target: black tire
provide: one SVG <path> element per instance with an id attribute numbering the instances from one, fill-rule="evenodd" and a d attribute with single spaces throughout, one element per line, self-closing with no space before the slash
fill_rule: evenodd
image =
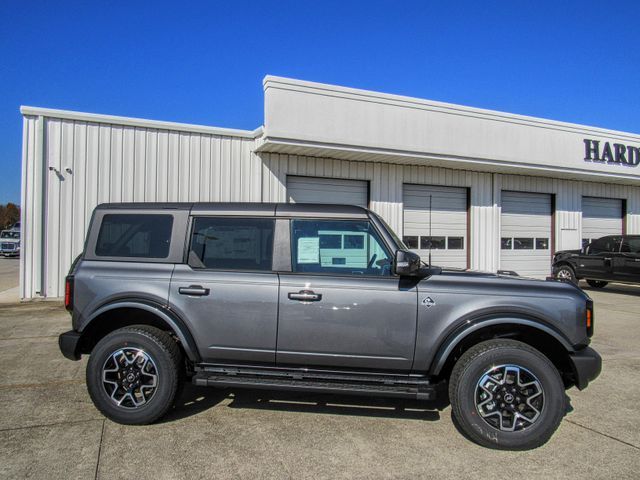
<path id="1" fill-rule="evenodd" d="M 99 341 L 91 353 L 87 366 L 86 379 L 89 394 L 96 407 L 109 419 L 122 424 L 150 424 L 164 415 L 172 407 L 184 374 L 182 353 L 178 345 L 168 333 L 154 327 L 143 325 L 137 325 L 119 329 L 109 334 Z M 146 366 L 143 371 L 137 370 L 132 374 L 133 384 L 126 384 L 129 390 L 125 389 L 119 382 L 126 382 L 126 368 L 135 369 L 143 361 Z M 136 375 L 146 383 L 142 388 L 134 388 Z M 137 362 L 127 363 L 127 355 L 129 360 L 138 358 Z M 123 401 L 121 407 L 115 403 L 119 398 Z M 103 382 L 103 375 L 109 380 L 114 382 Z M 124 353 L 116 355 L 121 349 Z M 113 368 L 119 369 L 116 373 Z"/>
<path id="2" fill-rule="evenodd" d="M 557 370 L 547 357 L 527 344 L 512 340 L 489 340 L 476 345 L 463 354 L 454 366 L 449 383 L 449 393 L 454 419 L 465 434 L 472 440 L 485 447 L 504 450 L 526 450 L 538 447 L 546 443 L 558 427 L 566 411 L 566 397 L 562 380 Z M 533 395 L 526 403 L 543 402 L 535 404 L 539 409 L 539 413 L 533 422 L 513 421 L 512 425 L 524 424 L 524 428 L 508 431 L 501 430 L 503 415 L 496 411 L 483 418 L 477 405 L 478 393 L 485 395 L 486 390 L 481 389 L 479 385 L 482 379 L 487 379 L 486 373 L 500 370 L 499 366 L 520 367 L 523 376 L 532 375 L 541 387 L 542 393 L 535 401 Z M 505 401 L 506 397 L 502 391 L 492 396 L 503 393 L 502 400 L 494 400 L 498 402 Z M 498 427 L 489 422 L 500 422 Z M 496 407 L 505 406 L 500 402 Z M 506 420 L 503 425 L 508 426 Z M 524 380 L 520 383 L 529 383 Z M 496 390 L 502 387 L 497 385 Z"/>
<path id="3" fill-rule="evenodd" d="M 603 288 L 610 282 L 605 281 L 593 280 L 587 279 L 586 281 L 588 284 L 589 285 L 594 288 Z"/>
<path id="4" fill-rule="evenodd" d="M 575 272 L 571 266 L 566 264 L 560 266 L 556 269 L 555 278 L 562 280 L 567 281 L 574 283 L 577 283 Z"/>

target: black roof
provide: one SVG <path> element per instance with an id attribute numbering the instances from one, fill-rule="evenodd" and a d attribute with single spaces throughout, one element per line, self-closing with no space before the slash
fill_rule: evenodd
<path id="1" fill-rule="evenodd" d="M 104 203 L 97 206 L 95 210 L 134 210 L 138 209 L 151 210 L 190 210 L 193 214 L 248 215 L 281 216 L 308 216 L 355 217 L 353 216 L 364 217 L 368 216 L 369 210 L 363 207 L 351 205 L 325 204 L 299 203 L 268 203 L 246 202 L 131 202 L 127 203 Z"/>

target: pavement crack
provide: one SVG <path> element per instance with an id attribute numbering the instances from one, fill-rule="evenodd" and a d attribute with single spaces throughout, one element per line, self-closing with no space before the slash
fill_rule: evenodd
<path id="1" fill-rule="evenodd" d="M 640 447 L 628 442 L 615 437 L 597 430 L 586 426 L 569 419 L 565 419 L 565 421 L 572 424 L 592 432 L 600 435 L 628 446 L 637 450 L 640 450 Z"/>
<path id="2" fill-rule="evenodd" d="M 73 425 L 92 422 L 98 421 L 101 419 L 91 419 L 75 421 L 63 422 L 57 422 L 45 424 L 41 424 L 26 426 L 15 427 L 0 429 L 0 433 L 5 432 L 15 431 L 38 428 L 67 425 Z"/>
<path id="3" fill-rule="evenodd" d="M 95 471 L 94 480 L 97 480 L 99 471 L 100 461 L 101 457 L 101 453 L 103 442 L 105 429 L 106 419 L 102 419 L 102 427 L 100 440 L 97 459 L 96 467 Z"/>
<path id="4" fill-rule="evenodd" d="M 39 383 L 21 384 L 6 384 L 0 385 L 0 390 L 11 389 L 32 388 L 36 388 L 56 386 L 77 384 L 80 385 L 85 383 L 85 380 L 75 379 L 65 380 Z"/>
<path id="5" fill-rule="evenodd" d="M 16 337 L 12 337 L 0 338 L 0 341 L 24 340 L 35 339 L 52 338 L 56 338 L 60 335 L 57 334 L 53 335 L 44 335 L 32 336 Z"/>

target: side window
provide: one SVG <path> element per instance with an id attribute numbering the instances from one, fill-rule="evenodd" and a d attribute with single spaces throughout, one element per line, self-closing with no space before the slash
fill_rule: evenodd
<path id="1" fill-rule="evenodd" d="M 604 253 L 613 253 L 619 251 L 620 241 L 620 237 L 604 237 L 594 241 L 589 248 L 588 254 L 592 255 Z"/>
<path id="2" fill-rule="evenodd" d="M 194 221 L 190 246 L 189 263 L 192 267 L 214 269 L 233 270 L 272 271 L 274 227 L 275 223 L 274 219 L 254 218 L 196 217 Z"/>
<path id="3" fill-rule="evenodd" d="M 621 252 L 626 253 L 636 254 L 636 255 L 640 254 L 640 238 L 625 238 L 622 242 L 621 248 Z"/>
<path id="4" fill-rule="evenodd" d="M 340 220 L 292 220 L 292 268 L 294 272 L 323 273 L 354 275 L 391 275 L 391 265 L 392 257 L 369 221 Z"/>
<path id="5" fill-rule="evenodd" d="M 102 220 L 95 250 L 95 256 L 114 257 L 157 258 L 166 258 L 169 254 L 171 235 L 173 223 L 173 216 L 164 214 L 105 214 Z"/>

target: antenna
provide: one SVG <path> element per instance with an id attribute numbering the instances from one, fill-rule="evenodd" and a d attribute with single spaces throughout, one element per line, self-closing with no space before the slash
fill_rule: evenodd
<path id="1" fill-rule="evenodd" d="M 428 262 L 430 268 L 432 264 L 431 254 L 432 242 L 432 196 L 430 193 L 429 198 L 429 243 Z"/>

